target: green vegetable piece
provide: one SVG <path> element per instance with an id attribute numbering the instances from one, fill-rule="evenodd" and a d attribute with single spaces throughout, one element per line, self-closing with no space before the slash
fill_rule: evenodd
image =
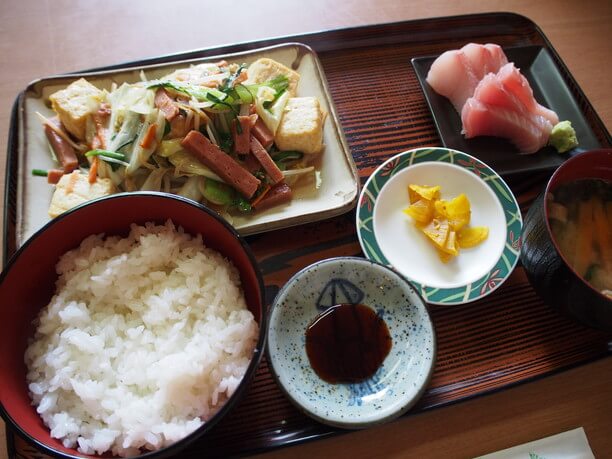
<path id="1" fill-rule="evenodd" d="M 122 148 L 127 146 L 133 143 L 137 138 L 137 136 L 136 136 L 132 138 L 127 140 L 122 144 L 118 146 L 117 145 L 117 150 L 121 150 Z"/>
<path id="2" fill-rule="evenodd" d="M 303 153 L 298 151 L 281 151 L 272 155 L 272 159 L 276 162 L 280 162 L 297 160 L 302 159 L 303 155 Z"/>
<path id="3" fill-rule="evenodd" d="M 233 115 L 236 120 L 236 132 L 241 135 L 242 131 L 242 127 L 240 123 L 237 119 L 239 112 L 235 106 L 228 102 L 231 98 L 229 97 L 223 100 L 219 99 L 218 97 L 211 93 L 206 96 L 208 100 L 218 105 L 225 106 L 231 111 Z"/>
<path id="4" fill-rule="evenodd" d="M 266 110 L 270 110 L 271 108 L 285 91 L 285 89 L 284 89 L 280 91 L 277 91 L 275 95 L 273 100 L 264 102 L 263 105 Z"/>
<path id="5" fill-rule="evenodd" d="M 114 159 L 122 161 L 126 161 L 126 155 L 122 153 L 107 150 L 99 149 L 89 150 L 85 155 L 87 157 L 100 156 Z"/>
<path id="6" fill-rule="evenodd" d="M 220 105 L 226 107 L 230 110 L 236 114 L 237 114 L 236 108 L 232 105 L 233 100 L 230 99 L 230 97 L 226 97 L 223 99 L 220 98 L 216 95 L 212 93 L 207 93 L 206 98 L 209 101 L 213 102 L 218 105 Z"/>
<path id="7" fill-rule="evenodd" d="M 169 157 L 177 152 L 182 150 L 181 139 L 162 140 L 158 148 L 158 154 L 163 157 Z"/>
<path id="8" fill-rule="evenodd" d="M 244 104 L 244 103 L 248 104 L 253 103 L 254 99 L 254 97 L 252 93 L 243 85 L 239 84 L 234 87 L 234 91 L 238 99 L 240 99 L 240 102 Z"/>
<path id="9" fill-rule="evenodd" d="M 235 199 L 235 191 L 230 185 L 207 178 L 204 185 L 203 194 L 206 199 L 214 204 L 231 206 Z"/>
<path id="10" fill-rule="evenodd" d="M 264 83 L 249 85 L 245 85 L 246 89 L 252 94 L 257 94 L 258 87 L 266 86 L 270 87 L 276 91 L 276 98 L 280 97 L 281 94 L 288 88 L 289 82 L 288 78 L 284 75 L 280 75 Z"/>
<path id="11" fill-rule="evenodd" d="M 40 169 L 32 169 L 32 175 L 35 176 L 47 177 L 48 175 L 48 171 Z"/>
<path id="12" fill-rule="evenodd" d="M 229 153 L 232 151 L 233 145 L 233 138 L 232 134 L 228 133 L 222 133 L 219 133 L 220 140 L 219 138 L 220 147 L 224 152 Z"/>
<path id="13" fill-rule="evenodd" d="M 170 122 L 166 121 L 165 123 L 163 136 L 161 137 L 164 137 L 170 133 L 172 129 Z"/>
<path id="14" fill-rule="evenodd" d="M 578 146 L 578 142 L 574 128 L 572 126 L 570 121 L 566 120 L 567 121 L 562 121 L 555 125 L 552 130 L 549 139 L 549 144 L 555 148 L 560 153 L 566 152 Z"/>
<path id="15" fill-rule="evenodd" d="M 248 200 L 247 200 L 242 196 L 240 194 L 236 193 L 236 198 L 234 201 L 233 206 L 241 212 L 246 213 L 250 212 L 252 209 L 252 207 Z"/>
<path id="16" fill-rule="evenodd" d="M 160 87 L 167 88 L 186 94 L 196 99 L 201 102 L 208 100 L 208 94 L 211 94 L 219 99 L 226 99 L 226 94 L 214 88 L 209 88 L 202 86 L 195 86 L 184 83 L 162 80 L 158 80 L 151 83 L 147 88 L 156 88 Z"/>
<path id="17" fill-rule="evenodd" d="M 219 88 L 219 90 L 223 91 L 224 92 L 228 90 L 230 90 L 234 87 L 234 83 L 241 73 L 246 67 L 246 64 L 242 63 L 236 71 L 227 78 Z"/>

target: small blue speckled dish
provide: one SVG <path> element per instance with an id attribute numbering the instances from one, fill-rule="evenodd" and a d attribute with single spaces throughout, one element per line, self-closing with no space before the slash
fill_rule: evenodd
<path id="1" fill-rule="evenodd" d="M 337 427 L 352 429 L 364 428 L 386 422 L 399 416 L 412 407 L 424 392 L 433 371 L 436 352 L 435 332 L 424 302 L 419 294 L 406 279 L 389 268 L 363 258 L 342 257 L 320 261 L 305 268 L 293 276 L 276 296 L 270 315 L 267 351 L 272 372 L 282 389 L 294 404 L 316 420 Z M 305 333 L 312 320 L 326 308 L 341 303 L 360 303 L 372 307 L 385 320 L 392 338 L 392 348 L 382 365 L 372 378 L 357 384 L 330 384 L 322 380 L 311 368 L 305 346 Z"/>

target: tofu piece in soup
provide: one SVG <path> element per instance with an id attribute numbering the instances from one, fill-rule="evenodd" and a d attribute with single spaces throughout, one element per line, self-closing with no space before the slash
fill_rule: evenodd
<path id="1" fill-rule="evenodd" d="M 288 100 L 284 110 L 283 116 L 275 136 L 275 141 L 278 148 L 285 151 L 290 150 L 294 150 L 299 151 L 305 154 L 315 154 L 321 152 L 323 145 L 323 127 L 325 119 L 325 115 L 322 111 L 317 97 L 295 97 Z"/>
<path id="2" fill-rule="evenodd" d="M 96 112 L 99 108 L 101 103 L 104 99 L 104 92 L 92 85 L 86 79 L 82 78 L 74 82 L 64 89 L 53 93 L 49 98 L 53 108 L 58 115 L 60 120 L 68 132 L 80 140 L 85 139 L 85 134 L 87 118 Z"/>

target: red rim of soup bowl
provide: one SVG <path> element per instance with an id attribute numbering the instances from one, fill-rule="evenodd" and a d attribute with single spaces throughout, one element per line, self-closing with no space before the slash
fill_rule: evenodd
<path id="1" fill-rule="evenodd" d="M 206 246 L 216 250 L 232 261 L 240 273 L 241 282 L 247 303 L 260 328 L 253 356 L 242 381 L 224 406 L 207 422 L 184 438 L 164 448 L 142 453 L 139 458 L 160 458 L 175 454 L 210 430 L 243 396 L 260 362 L 264 350 L 267 325 L 264 297 L 264 283 L 256 259 L 243 237 L 214 211 L 186 198 L 159 192 L 135 192 L 117 194 L 93 200 L 68 211 L 49 222 L 24 243 L 9 260 L 0 276 L 0 323 L 5 323 L 0 338 L 0 414 L 19 435 L 51 456 L 65 458 L 100 457 L 79 453 L 76 449 L 64 447 L 60 440 L 51 438 L 50 431 L 32 405 L 27 388 L 24 355 L 28 339 L 35 332 L 32 322 L 42 307 L 47 305 L 53 293 L 57 276 L 54 271 L 59 256 L 76 247 L 89 235 L 102 233 L 126 236 L 132 223 L 143 224 L 147 222 L 165 223 L 169 219 L 192 235 L 200 233 Z M 114 457 L 106 453 L 103 457 Z"/>
<path id="2" fill-rule="evenodd" d="M 583 179 L 596 178 L 612 181 L 612 149 L 599 149 L 584 152 L 567 160 L 557 169 L 551 177 L 545 189 L 544 206 L 544 211 L 545 223 L 548 234 L 557 253 L 571 272 L 575 275 L 577 279 L 602 298 L 612 303 L 612 300 L 595 288 L 574 270 L 573 266 L 568 261 L 558 245 L 551 229 L 549 215 L 549 200 L 548 198 L 557 187 L 575 180 Z"/>

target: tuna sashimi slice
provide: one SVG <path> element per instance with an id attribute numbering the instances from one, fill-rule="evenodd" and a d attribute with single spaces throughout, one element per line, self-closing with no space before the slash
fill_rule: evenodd
<path id="1" fill-rule="evenodd" d="M 558 121 L 557 115 L 552 111 L 538 104 L 533 97 L 533 93 L 527 81 L 513 64 L 509 63 L 502 67 L 496 74 L 490 73 L 481 80 L 475 89 L 472 98 L 468 99 L 462 110 L 463 133 L 469 138 L 481 135 L 490 135 L 508 138 L 524 153 L 532 153 L 538 150 L 546 144 L 553 127 Z M 499 121 L 501 125 L 497 126 L 492 125 L 493 120 Z"/>
<path id="2" fill-rule="evenodd" d="M 522 113 L 530 113 L 520 99 L 510 92 L 505 89 L 497 75 L 493 73 L 488 73 L 479 83 L 475 89 L 472 97 L 486 104 L 502 108 L 507 110 L 516 111 Z"/>
<path id="3" fill-rule="evenodd" d="M 495 73 L 504 65 L 508 62 L 507 58 L 501 47 L 495 44 L 488 44 L 482 45 L 470 43 L 461 48 L 461 50 L 469 61 L 479 80 L 489 73 Z"/>
<path id="4" fill-rule="evenodd" d="M 533 91 L 527 79 L 521 74 L 519 69 L 515 67 L 512 62 L 503 66 L 499 71 L 497 75 L 504 87 L 520 99 L 530 112 L 543 116 L 554 126 L 559 122 L 558 115 L 553 111 L 539 104 L 535 99 L 533 95 Z"/>
<path id="5" fill-rule="evenodd" d="M 495 73 L 504 65 L 509 62 L 500 46 L 493 44 L 484 45 L 471 43 L 458 50 L 446 51 L 433 62 L 426 79 L 429 85 L 438 93 L 448 98 L 460 114 L 466 100 L 472 96 L 477 85 L 486 74 L 491 72 Z"/>
<path id="6" fill-rule="evenodd" d="M 503 69 L 509 66 L 514 67 L 513 64 L 507 64 L 496 74 L 490 73 L 483 78 L 475 89 L 473 97 L 486 104 L 492 105 L 509 110 L 513 110 L 524 115 L 533 122 L 544 129 L 549 132 L 558 121 L 556 113 L 538 104 L 533 97 L 526 98 L 524 93 L 516 93 L 516 87 L 505 85 L 503 79 L 499 77 Z M 527 83 L 527 89 L 531 90 Z"/>
<path id="7" fill-rule="evenodd" d="M 466 101 L 461 114 L 463 126 L 463 132 L 466 138 L 472 138 L 478 136 L 495 136 L 509 139 L 522 153 L 534 153 L 547 144 L 552 126 L 549 121 L 540 116 L 511 109 L 497 105 L 489 104 L 472 97 Z"/>

